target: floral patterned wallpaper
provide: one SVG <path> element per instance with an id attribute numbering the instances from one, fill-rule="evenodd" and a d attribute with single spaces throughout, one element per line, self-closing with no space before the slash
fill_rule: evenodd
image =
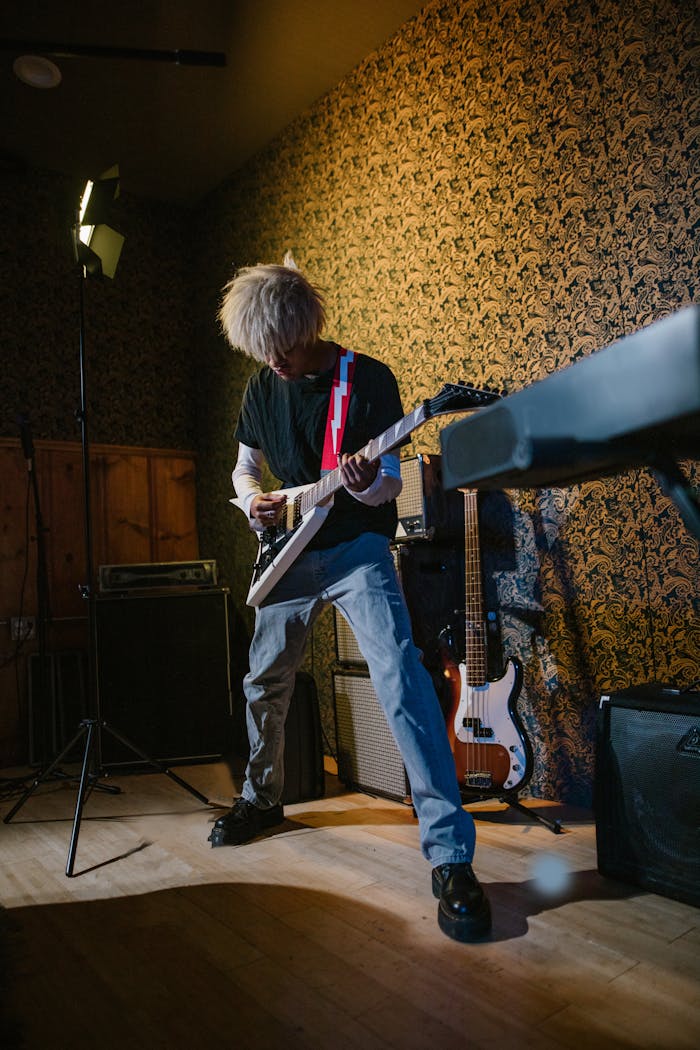
<path id="1" fill-rule="evenodd" d="M 253 550 L 245 525 L 227 505 L 235 446 L 231 432 L 251 363 L 227 350 L 214 321 L 220 289 L 237 266 L 279 260 L 290 247 L 309 277 L 327 291 L 330 337 L 389 362 L 398 374 L 406 412 L 448 380 L 460 377 L 514 391 L 698 299 L 699 183 L 696 139 L 699 116 L 696 9 L 693 0 L 505 0 L 497 5 L 476 0 L 435 0 L 208 199 L 202 210 L 196 270 L 198 303 L 195 325 L 200 463 L 200 525 L 204 555 L 217 557 L 233 593 L 240 643 L 246 641 L 252 621 L 244 602 Z M 600 693 L 653 680 L 686 686 L 700 677 L 700 620 L 697 607 L 698 544 L 645 470 L 566 488 L 506 492 L 513 566 L 494 571 L 504 655 L 518 655 L 526 667 L 520 709 L 536 752 L 532 793 L 588 806 L 591 796 L 595 712 Z M 329 616 L 316 629 L 309 661 L 318 682 L 327 737 L 334 741 L 332 708 L 333 626 Z M 408 453 L 439 450 L 437 426 L 419 431 Z M 698 484 L 697 464 L 685 464 L 692 480 Z"/>

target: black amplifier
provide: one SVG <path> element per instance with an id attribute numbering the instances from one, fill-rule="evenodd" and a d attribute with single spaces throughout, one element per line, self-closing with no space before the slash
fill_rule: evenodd
<path id="1" fill-rule="evenodd" d="M 670 686 L 642 685 L 600 697 L 596 754 L 595 809 L 598 870 L 602 875 L 642 886 L 653 892 L 700 907 L 700 692 L 682 692 Z"/>
<path id="2" fill-rule="evenodd" d="M 208 588 L 217 586 L 217 566 L 215 560 L 194 560 L 196 561 L 151 563 L 116 565 L 104 565 L 99 567 L 99 590 L 101 594 L 123 593 L 127 592 L 177 588 Z"/>

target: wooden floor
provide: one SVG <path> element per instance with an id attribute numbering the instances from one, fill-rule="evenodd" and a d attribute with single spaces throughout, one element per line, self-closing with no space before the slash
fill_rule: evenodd
<path id="1" fill-rule="evenodd" d="M 65 1050 L 128 1048 L 329 1048 L 445 1050 L 452 1048 L 695 1048 L 700 1045 L 700 910 L 597 875 L 594 826 L 590 815 L 550 806 L 541 811 L 562 818 L 566 832 L 560 835 L 512 810 L 489 802 L 476 805 L 478 843 L 475 867 L 491 899 L 495 926 L 490 940 L 474 945 L 457 945 L 438 931 L 429 867 L 419 853 L 417 825 L 408 806 L 345 791 L 331 775 L 325 799 L 288 807 L 286 823 L 252 844 L 212 850 L 206 838 L 220 808 L 207 808 L 164 775 L 118 777 L 122 795 L 93 794 L 85 806 L 73 879 L 64 875 L 76 790 L 71 784 L 45 784 L 0 831 L 0 884 L 9 979 L 2 1046 Z M 184 767 L 177 771 L 216 804 L 229 805 L 232 788 L 224 765 Z"/>

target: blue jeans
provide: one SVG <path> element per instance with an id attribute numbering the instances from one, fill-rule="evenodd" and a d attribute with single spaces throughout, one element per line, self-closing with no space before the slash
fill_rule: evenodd
<path id="1" fill-rule="evenodd" d="M 366 533 L 359 538 L 325 550 L 303 551 L 256 611 L 256 626 L 250 652 L 250 670 L 244 681 L 250 754 L 242 798 L 265 808 L 277 804 L 283 789 L 284 725 L 298 667 L 313 623 L 326 604 L 333 603 L 348 620 L 369 668 L 371 680 L 399 749 L 408 775 L 413 803 L 419 821 L 422 852 L 433 865 L 472 861 L 476 834 L 472 817 L 462 808 L 455 767 L 440 706 L 430 677 L 413 642 L 410 621 L 386 537 Z"/>

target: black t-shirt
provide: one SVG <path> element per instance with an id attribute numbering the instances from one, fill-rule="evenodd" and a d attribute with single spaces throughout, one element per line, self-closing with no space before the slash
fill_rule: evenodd
<path id="1" fill-rule="evenodd" d="M 280 379 L 266 365 L 248 380 L 235 433 L 236 439 L 247 446 L 261 450 L 273 475 L 281 481 L 283 488 L 313 483 L 319 479 L 329 401 L 335 366 L 319 376 L 290 382 Z M 403 414 L 396 378 L 386 365 L 365 355 L 357 355 L 352 389 L 341 452 L 355 453 L 399 420 Z M 397 516 L 395 500 L 372 508 L 354 498 L 342 487 L 336 494 L 334 505 L 320 530 L 309 544 L 308 548 L 327 548 L 356 537 L 365 532 L 374 532 L 393 538 L 396 530 Z"/>

